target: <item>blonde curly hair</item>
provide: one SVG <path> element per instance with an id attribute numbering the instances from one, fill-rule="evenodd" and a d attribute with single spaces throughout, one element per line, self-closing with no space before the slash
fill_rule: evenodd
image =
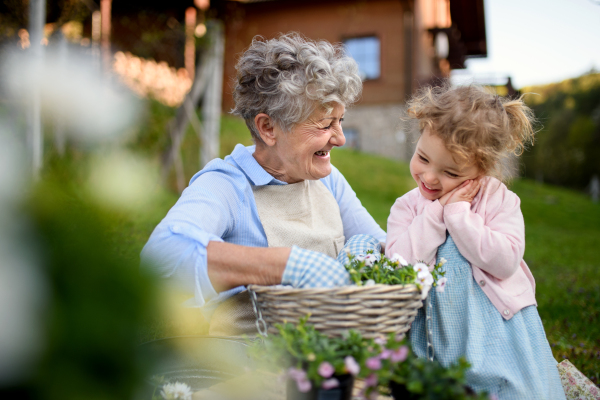
<path id="1" fill-rule="evenodd" d="M 425 128 L 429 128 L 431 133 L 439 137 L 458 163 L 477 166 L 484 174 L 503 179 L 504 175 L 501 160 L 511 154 L 520 155 L 528 144 L 533 144 L 535 118 L 532 111 L 523 101 L 523 96 L 513 99 L 501 97 L 478 85 L 453 87 L 448 82 L 440 86 L 423 88 L 408 102 L 407 115 L 418 120 L 421 134 Z"/>

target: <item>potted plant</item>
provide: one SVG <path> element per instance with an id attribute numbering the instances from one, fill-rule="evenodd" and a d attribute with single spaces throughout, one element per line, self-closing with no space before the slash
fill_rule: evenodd
<path id="1" fill-rule="evenodd" d="M 389 339 L 365 339 L 358 332 L 351 330 L 341 337 L 330 337 L 318 331 L 311 325 L 307 325 L 308 315 L 296 325 L 289 323 L 276 325 L 279 334 L 266 337 L 263 343 L 253 345 L 251 353 L 261 368 L 282 372 L 286 380 L 287 400 L 307 400 L 324 398 L 339 400 L 350 400 L 355 378 L 365 379 L 365 389 L 363 394 L 367 396 L 377 391 L 382 360 L 400 362 L 405 360 L 408 354 L 408 348 L 403 341 L 396 342 L 391 334 Z M 389 343 L 389 347 L 384 346 Z"/>
<path id="2" fill-rule="evenodd" d="M 469 363 L 462 357 L 457 363 L 446 368 L 436 361 L 430 361 L 421 358 L 413 357 L 407 363 L 394 365 L 391 370 L 389 385 L 392 396 L 395 400 L 405 399 L 410 400 L 469 400 L 473 399 L 486 400 L 493 398 L 486 393 L 478 394 L 466 385 L 465 374 L 469 367 Z"/>

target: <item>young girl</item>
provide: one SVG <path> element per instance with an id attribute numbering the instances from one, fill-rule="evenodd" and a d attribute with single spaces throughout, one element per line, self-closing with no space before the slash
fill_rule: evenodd
<path id="1" fill-rule="evenodd" d="M 423 261 L 431 265 L 443 259 L 448 283 L 443 292 L 430 291 L 429 307 L 421 309 L 411 327 L 410 340 L 416 355 L 429 358 L 426 333 L 430 332 L 435 358 L 447 367 L 464 355 L 471 365 L 467 375 L 467 384 L 477 391 L 486 391 L 502 399 L 565 399 L 557 369 L 536 307 L 534 278 L 522 258 L 525 246 L 524 225 L 519 198 L 500 181 L 503 156 L 520 153 L 525 145 L 533 141 L 532 112 L 522 101 L 499 98 L 478 86 L 446 87 L 425 89 L 409 103 L 409 116 L 419 120 L 421 135 L 410 163 L 410 171 L 418 187 L 400 198 L 393 205 L 389 219 L 386 252 L 388 256 L 398 253 L 410 262 Z"/>

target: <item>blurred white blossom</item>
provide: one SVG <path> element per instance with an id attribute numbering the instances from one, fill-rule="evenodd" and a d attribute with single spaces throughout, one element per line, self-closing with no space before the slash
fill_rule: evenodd
<path id="1" fill-rule="evenodd" d="M 161 391 L 161 396 L 166 400 L 191 400 L 193 395 L 191 388 L 187 384 L 179 382 L 169 383 L 164 385 Z"/>
<path id="2" fill-rule="evenodd" d="M 67 132 L 72 137 L 85 143 L 112 140 L 121 135 L 136 121 L 139 109 L 138 103 L 128 89 L 114 84 L 114 80 L 102 72 L 92 58 L 79 53 L 72 48 L 68 48 L 60 54 L 47 49 L 45 57 L 35 64 L 27 53 L 6 52 L 2 56 L 3 62 L 2 67 L 10 93 L 13 97 L 27 100 L 29 95 L 35 91 L 39 91 L 42 103 L 41 108 L 44 115 L 60 120 Z"/>
<path id="3" fill-rule="evenodd" d="M 87 183 L 87 189 L 96 201 L 111 208 L 122 211 L 135 211 L 151 203 L 158 190 L 159 178 L 157 168 L 148 161 L 135 154 L 120 149 L 109 153 L 101 153 L 96 155 L 90 165 L 90 174 Z"/>

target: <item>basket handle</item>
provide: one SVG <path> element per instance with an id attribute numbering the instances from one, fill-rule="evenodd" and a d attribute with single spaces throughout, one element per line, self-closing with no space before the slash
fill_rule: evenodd
<path id="1" fill-rule="evenodd" d="M 260 335 L 267 337 L 268 336 L 267 329 L 267 325 L 263 317 L 259 306 L 257 300 L 256 292 L 252 289 L 248 289 L 250 293 L 250 297 L 252 302 L 253 308 L 256 318 L 255 324 L 258 331 Z"/>
<path id="2" fill-rule="evenodd" d="M 431 290 L 426 299 L 425 309 L 426 321 L 426 327 L 427 351 L 426 356 L 429 361 L 433 361 L 435 353 L 433 345 L 433 339 L 432 322 L 433 306 L 431 300 Z M 431 357 L 430 354 L 430 349 L 431 351 Z"/>

